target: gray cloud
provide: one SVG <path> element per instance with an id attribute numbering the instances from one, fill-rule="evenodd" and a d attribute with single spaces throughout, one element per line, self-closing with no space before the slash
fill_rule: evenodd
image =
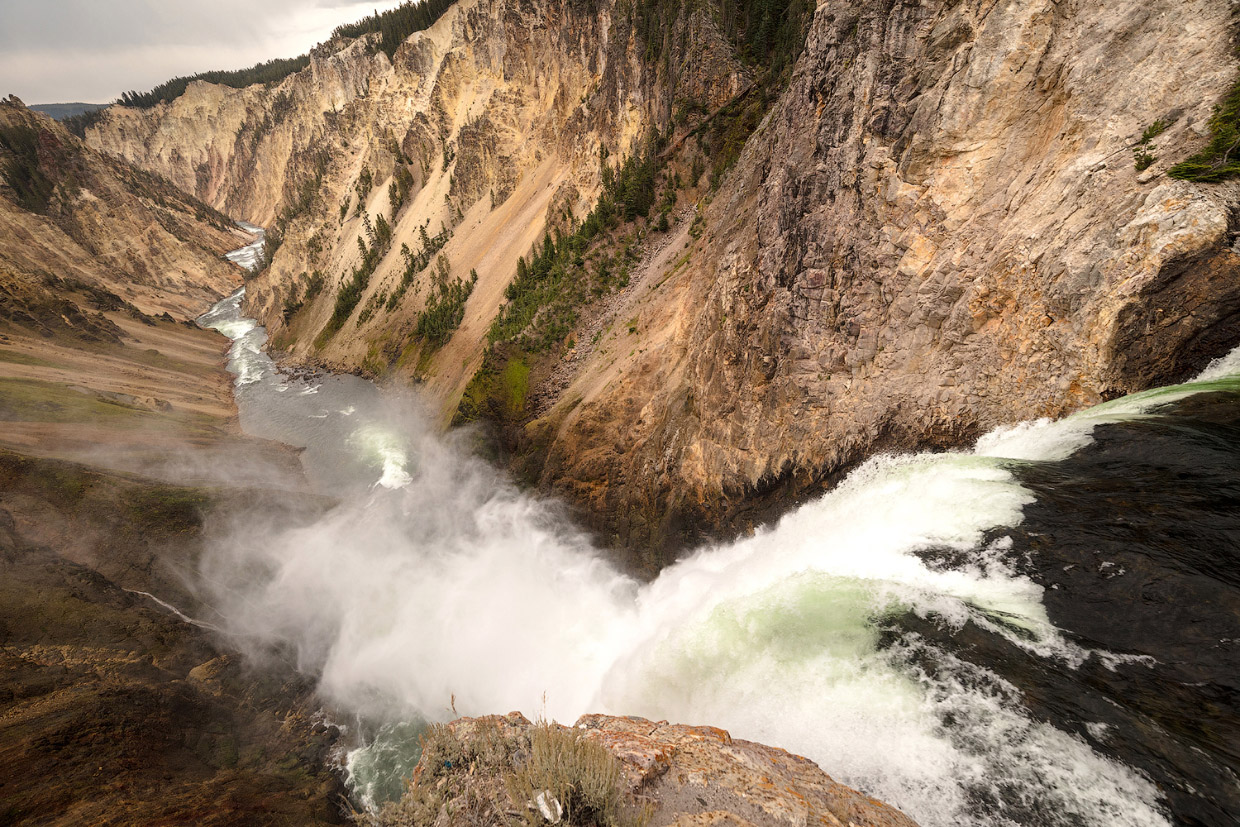
<path id="1" fill-rule="evenodd" d="M 231 69 L 278 57 L 296 56 L 327 37 L 335 26 L 399 4 L 399 0 L 216 0 L 205 2 L 175 0 L 0 0 L 0 95 L 14 93 L 30 104 L 77 100 L 105 103 L 127 90 L 147 90 L 169 78 L 214 69 Z"/>

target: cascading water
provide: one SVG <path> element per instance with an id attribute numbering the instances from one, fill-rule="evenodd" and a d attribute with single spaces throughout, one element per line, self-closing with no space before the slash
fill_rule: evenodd
<path id="1" fill-rule="evenodd" d="M 238 221 L 237 225 L 243 230 L 256 236 L 254 241 L 227 254 L 226 258 L 248 271 L 254 271 L 261 262 L 265 239 L 265 229 L 243 221 Z"/>
<path id="2" fill-rule="evenodd" d="M 521 492 L 422 417 L 413 400 L 385 393 L 352 376 L 299 381 L 280 375 L 262 351 L 265 332 L 240 314 L 240 293 L 222 302 L 200 321 L 234 338 L 231 360 L 243 425 L 249 432 L 306 447 L 303 457 L 313 482 L 342 501 L 312 525 L 280 526 L 253 516 L 213 545 L 203 566 L 203 588 L 220 615 L 213 622 L 255 646 L 293 650 L 301 668 L 319 675 L 326 700 L 379 726 L 374 740 L 349 757 L 355 791 L 370 802 L 395 794 L 415 759 L 420 722 L 514 709 L 569 722 L 583 712 L 608 712 L 723 726 L 736 735 L 811 756 L 836 778 L 900 807 L 924 825 L 1139 825 L 1228 822 L 1240 797 L 1226 740 L 1181 736 L 1144 701 L 1168 680 L 1180 694 L 1199 674 L 1172 675 L 1131 636 L 1105 634 L 1138 615 L 1108 618 L 1086 636 L 1063 624 L 1063 606 L 1086 605 L 1093 595 L 1069 595 L 1052 576 L 1064 564 L 1025 516 L 1059 495 L 1072 500 L 1069 464 L 1105 442 L 1095 431 L 1163 422 L 1166 406 L 1209 397 L 1229 400 L 1232 458 L 1240 457 L 1240 350 L 1213 366 L 1194 383 L 1137 394 L 1055 422 L 1041 421 L 994 431 L 968 452 L 873 458 L 834 490 L 746 539 L 698 550 L 646 585 L 619 574 L 553 506 Z M 1239 600 L 1232 590 L 1226 606 L 1201 606 L 1228 656 L 1240 645 Z M 1218 694 L 1202 705 L 1235 717 L 1238 670 L 1212 675 Z M 1091 561 L 1113 589 L 1124 583 L 1120 566 Z M 1236 555 L 1236 532 L 1208 553 Z"/>

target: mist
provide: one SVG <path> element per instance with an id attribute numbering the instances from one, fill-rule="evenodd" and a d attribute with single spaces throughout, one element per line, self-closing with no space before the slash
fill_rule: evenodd
<path id="1" fill-rule="evenodd" d="M 1163 824 L 1154 788 L 1138 774 L 1094 752 L 1085 742 L 1029 717 L 1015 688 L 994 674 L 898 629 L 897 619 L 907 612 L 958 628 L 972 622 L 1020 649 L 1072 670 L 1093 657 L 1112 665 L 1123 657 L 1073 645 L 1049 622 L 1040 587 L 1008 567 L 1003 540 L 985 541 L 996 528 L 1018 525 L 1031 496 L 1007 469 L 1013 461 L 1055 461 L 1089 443 L 1095 425 L 1138 417 L 1159 401 L 1235 384 L 1236 354 L 1203 375 L 1204 383 L 1136 395 L 1059 422 L 1040 421 L 992 432 L 972 452 L 873 458 L 834 490 L 746 539 L 697 550 L 647 584 L 620 573 L 555 504 L 520 491 L 496 469 L 471 454 L 462 432 L 443 437 L 413 396 L 381 391 L 354 376 L 295 380 L 277 373 L 262 351 L 263 330 L 247 320 L 217 318 L 211 323 L 235 338 L 232 368 L 246 431 L 300 445 L 312 483 L 339 496 L 339 504 L 309 522 L 283 524 L 258 512 L 216 515 L 197 584 L 218 615 L 209 619 L 254 657 L 291 656 L 301 670 L 318 677 L 321 696 L 338 714 L 393 724 L 516 711 L 569 723 L 588 711 L 726 726 L 734 736 L 776 744 L 817 760 L 840 780 L 886 799 L 926 824 L 994 824 L 974 799 L 1012 789 L 1082 823 Z M 949 569 L 932 567 L 915 552 L 922 548 L 952 549 L 963 561 Z M 932 676 L 917 666 L 928 657 L 939 666 Z"/>

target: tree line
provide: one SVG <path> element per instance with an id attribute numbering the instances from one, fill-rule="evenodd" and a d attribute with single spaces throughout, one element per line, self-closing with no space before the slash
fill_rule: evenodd
<path id="1" fill-rule="evenodd" d="M 370 33 L 380 33 L 380 48 L 391 58 L 401 43 L 414 33 L 429 28 L 449 9 L 455 0 L 422 0 L 418 2 L 407 1 L 396 8 L 382 13 L 377 12 L 355 23 L 338 26 L 333 33 L 333 37 L 357 38 Z"/>
<path id="2" fill-rule="evenodd" d="M 717 0 L 718 17 L 724 33 L 737 49 L 741 57 L 752 65 L 770 69 L 770 74 L 777 77 L 792 65 L 803 47 L 807 23 L 814 9 L 814 0 Z M 664 53 L 675 22 L 685 4 L 685 0 L 638 0 L 633 7 L 634 34 L 644 48 L 644 58 L 654 64 Z"/>
<path id="3" fill-rule="evenodd" d="M 256 84 L 274 84 L 309 65 L 310 59 L 307 54 L 292 59 L 275 59 L 244 69 L 232 71 L 210 71 L 190 76 L 173 78 L 145 93 L 134 91 L 125 92 L 115 101 L 119 105 L 136 108 L 151 108 L 161 103 L 171 102 L 183 95 L 189 84 L 200 80 L 210 83 L 236 88 L 243 88 Z"/>
<path id="4" fill-rule="evenodd" d="M 183 95 L 189 84 L 198 80 L 234 88 L 243 88 L 256 84 L 273 85 L 310 65 L 310 55 L 302 55 L 294 58 L 269 60 L 244 69 L 208 71 L 190 76 L 176 77 L 147 92 L 129 91 L 123 93 L 115 102 L 119 105 L 136 108 L 151 108 L 161 103 L 171 102 Z M 387 12 L 373 14 L 355 23 L 338 26 L 333 33 L 333 37 L 355 38 L 370 33 L 380 33 L 380 48 L 391 58 L 402 42 L 413 33 L 427 29 L 437 21 L 456 0 L 409 0 L 400 6 Z"/>

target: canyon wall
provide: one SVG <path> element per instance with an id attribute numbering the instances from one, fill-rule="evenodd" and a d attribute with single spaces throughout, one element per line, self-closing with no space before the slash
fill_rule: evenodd
<path id="1" fill-rule="evenodd" d="M 670 122 L 676 101 L 693 100 L 708 108 L 723 104 L 750 83 L 707 11 L 681 11 L 668 34 L 675 59 L 653 67 L 645 60 L 630 17 L 618 21 L 611 3 L 466 0 L 453 6 L 434 26 L 407 39 L 390 61 L 377 47 L 377 35 L 323 44 L 312 53 L 311 66 L 272 88 L 229 89 L 199 82 L 172 103 L 141 111 L 117 107 L 87 136 L 92 145 L 161 174 L 235 217 L 270 226 L 284 215 L 283 244 L 270 267 L 247 291 L 247 308 L 269 326 L 275 347 L 295 360 L 419 381 L 449 420 L 466 383 L 480 364 L 487 329 L 502 303 L 518 259 L 542 238 L 549 219 L 565 223 L 588 212 L 600 189 L 601 157 L 624 158 Z M 433 288 L 435 267 L 426 267 L 402 287 L 402 244 L 417 253 L 432 236 L 446 242 L 431 259 L 444 255 L 454 278 L 479 277 L 456 335 L 434 355 L 418 349 L 412 329 Z M 363 257 L 357 245 L 381 213 L 393 232 L 353 314 L 338 334 L 320 335 L 333 315 L 335 298 Z M 389 197 L 399 166 L 407 192 L 398 206 Z M 287 301 L 303 298 L 312 293 L 294 319 L 281 312 Z M 310 288 L 316 270 L 327 284 Z"/>
<path id="2" fill-rule="evenodd" d="M 110 292 L 116 302 L 129 302 L 142 313 L 169 313 L 181 320 L 199 315 L 201 309 L 239 287 L 241 274 L 222 254 L 245 243 L 245 235 L 234 231 L 226 217 L 183 193 L 170 183 L 90 149 L 54 121 L 28 110 L 18 99 L 0 100 L 0 322 L 21 316 L 22 323 L 33 324 L 39 318 L 55 327 L 65 327 L 65 312 L 30 305 L 26 297 L 40 306 L 54 301 L 47 290 L 86 285 Z"/>
<path id="3" fill-rule="evenodd" d="M 637 221 L 626 239 L 637 260 L 624 288 L 575 317 L 575 327 L 534 369 L 502 427 L 520 473 L 571 500 L 617 544 L 669 549 L 693 540 L 703 527 L 742 529 L 771 505 L 821 487 L 876 450 L 960 445 L 993 426 L 1066 413 L 1119 394 L 1184 377 L 1240 341 L 1240 291 L 1233 242 L 1237 186 L 1172 180 L 1165 171 L 1206 143 L 1211 113 L 1236 78 L 1233 10 L 1225 0 L 1121 0 L 1105 7 L 1069 0 L 827 0 L 812 12 L 803 53 L 735 164 L 716 183 L 683 187 L 665 233 Z M 468 0 L 387 58 L 364 39 L 320 46 L 309 68 L 272 89 L 227 90 L 196 83 L 179 101 L 146 112 L 113 109 L 89 141 L 160 173 L 235 216 L 268 224 L 301 200 L 298 188 L 312 178 L 321 192 L 289 221 L 271 267 L 253 283 L 250 301 L 289 358 L 418 382 L 448 420 L 483 358 L 488 326 L 503 307 L 516 262 L 553 226 L 584 215 L 601 189 L 599 157 L 632 154 L 652 127 L 672 134 L 667 180 L 680 159 L 703 153 L 700 129 L 712 112 L 746 94 L 753 78 L 720 34 L 710 7 L 679 11 L 660 60 L 651 61 L 625 12 L 613 5 Z M 419 342 L 412 327 L 434 291 L 433 266 L 400 289 L 402 242 L 417 250 L 421 228 L 450 230 L 444 252 L 454 279 L 478 273 L 456 334 L 438 350 Z M 328 336 L 335 297 L 365 253 L 366 221 L 388 209 L 388 189 L 398 164 L 412 177 L 409 200 L 391 209 L 394 238 L 347 321 Z M 1133 150 L 1150 151 L 1157 160 L 1138 172 Z M 686 122 L 677 102 L 701 104 Z"/>
<path id="4" fill-rule="evenodd" d="M 11 98 L 0 102 L 0 673 L 0 810 L 6 823 L 144 825 L 269 823 L 340 824 L 341 783 L 325 764 L 338 732 L 317 721 L 313 682 L 286 669 L 257 670 L 228 651 L 210 622 L 185 621 L 209 613 L 188 583 L 205 542 L 206 512 L 252 505 L 326 507 L 307 494 L 296 453 L 285 446 L 241 435 L 225 360 L 227 341 L 192 322 L 204 307 L 236 289 L 243 273 L 222 255 L 247 240 L 226 218 L 158 177 L 91 150 L 60 126 Z"/>
<path id="5" fill-rule="evenodd" d="M 1204 144 L 1211 112 L 1236 78 L 1232 6 L 1220 1 L 1097 4 L 1043 1 L 913 2 L 820 2 L 793 80 L 708 208 L 690 260 L 624 314 L 628 333 L 586 360 L 538 435 L 542 483 L 585 503 L 618 537 L 645 543 L 690 537 L 694 525 L 745 524 L 769 492 L 777 500 L 815 489 L 875 451 L 958 445 L 995 426 L 1066 413 L 1124 393 L 1185 378 L 1240 342 L 1240 262 L 1234 250 L 1236 184 L 1195 184 L 1169 179 L 1164 170 Z M 1132 155 L 1145 130 L 1160 120 L 1170 125 L 1154 142 L 1158 161 L 1138 173 Z M 654 279 L 670 267 L 656 256 Z"/>

